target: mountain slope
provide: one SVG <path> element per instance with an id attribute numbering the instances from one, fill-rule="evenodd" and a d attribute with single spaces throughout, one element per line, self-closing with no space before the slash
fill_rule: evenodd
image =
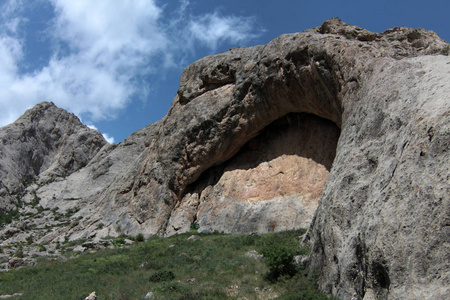
<path id="1" fill-rule="evenodd" d="M 26 186 L 35 181 L 40 185 L 56 180 L 61 179 L 86 166 L 89 162 L 106 143 L 99 131 L 92 130 L 82 124 L 76 116 L 56 107 L 53 103 L 42 102 L 26 112 L 18 120 L 11 124 L 1 128 L 0 133 L 0 196 L 0 209 L 5 210 L 11 209 L 21 197 Z"/>

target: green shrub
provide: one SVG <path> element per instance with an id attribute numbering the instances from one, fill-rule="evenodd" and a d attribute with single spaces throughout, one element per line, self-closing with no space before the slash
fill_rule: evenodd
<path id="1" fill-rule="evenodd" d="M 31 235 L 27 237 L 26 240 L 29 245 L 33 244 L 33 238 Z"/>
<path id="2" fill-rule="evenodd" d="M 137 242 L 144 242 L 145 240 L 145 239 L 142 233 L 140 233 L 136 235 L 135 240 Z"/>
<path id="3" fill-rule="evenodd" d="M 23 250 L 20 248 L 15 252 L 14 256 L 18 258 L 23 258 L 24 256 Z"/>
<path id="4" fill-rule="evenodd" d="M 267 245 L 263 248 L 262 252 L 265 262 L 268 266 L 269 270 L 265 277 L 268 281 L 272 282 L 276 282 L 281 276 L 286 276 L 293 277 L 297 272 L 297 267 L 293 264 L 293 259 L 296 253 L 295 249 L 274 243 L 274 244 Z"/>
<path id="5" fill-rule="evenodd" d="M 168 297 L 164 299 L 177 299 L 176 295 L 182 296 L 182 295 L 186 294 L 189 289 L 189 286 L 185 284 L 175 281 L 171 281 L 156 288 L 155 287 L 155 291 L 160 293 L 165 296 L 171 296 L 170 298 Z"/>
<path id="6" fill-rule="evenodd" d="M 29 178 L 31 179 L 27 179 L 23 184 L 24 185 L 24 189 L 25 189 L 36 182 L 36 179 L 34 178 Z"/>
<path id="7" fill-rule="evenodd" d="M 32 191 L 33 199 L 31 203 L 32 207 L 36 207 L 39 203 L 41 199 L 41 198 L 36 195 L 36 191 Z"/>
<path id="8" fill-rule="evenodd" d="M 204 290 L 196 292 L 186 292 L 178 299 L 183 300 L 188 300 L 209 299 L 230 299 L 230 298 L 225 292 L 218 289 L 215 289 L 211 290 Z"/>
<path id="9" fill-rule="evenodd" d="M 81 209 L 77 206 L 74 207 L 69 209 L 68 209 L 65 214 L 66 215 L 64 216 L 69 218 L 70 217 L 80 210 Z"/>
<path id="10" fill-rule="evenodd" d="M 200 226 L 198 223 L 191 223 L 190 227 L 190 231 L 191 233 L 195 233 L 199 231 L 198 230 Z"/>
<path id="11" fill-rule="evenodd" d="M 149 280 L 151 282 L 159 282 L 173 280 L 175 277 L 172 271 L 168 270 L 160 270 L 150 275 Z"/>
<path id="12" fill-rule="evenodd" d="M 441 54 L 447 56 L 449 55 L 450 49 L 450 45 L 448 45 L 442 49 Z"/>
<path id="13" fill-rule="evenodd" d="M 112 244 L 115 246 L 120 246 L 125 244 L 125 238 L 121 237 L 119 237 L 117 238 L 113 240 L 112 239 Z"/>
<path id="14" fill-rule="evenodd" d="M 277 284 L 281 287 L 284 292 L 278 299 L 283 300 L 292 300 L 296 299 L 311 300 L 323 300 L 338 299 L 336 298 L 330 298 L 318 291 L 317 291 L 315 282 L 317 278 L 311 277 L 308 276 L 306 271 L 302 271 L 304 272 L 300 272 L 288 280 L 280 280 Z"/>
<path id="15" fill-rule="evenodd" d="M 12 211 L 5 213 L 0 211 L 0 227 L 4 224 L 8 224 L 12 222 L 13 219 L 17 219 L 19 216 L 19 211 L 17 210 L 12 210 Z"/>

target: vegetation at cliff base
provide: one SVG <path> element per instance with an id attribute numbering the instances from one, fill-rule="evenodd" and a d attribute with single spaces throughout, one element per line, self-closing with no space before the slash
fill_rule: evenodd
<path id="1" fill-rule="evenodd" d="M 293 262 L 294 255 L 305 255 L 309 250 L 300 247 L 298 238 L 305 231 L 290 231 L 275 234 L 230 235 L 220 234 L 183 234 L 165 238 L 153 238 L 127 246 L 89 253 L 75 254 L 51 258 L 41 258 L 36 265 L 0 273 L 0 295 L 24 294 L 17 299 L 83 299 L 95 290 L 98 299 L 143 299 L 150 292 L 155 299 L 329 299 L 315 289 L 315 281 L 306 276 L 306 271 Z"/>

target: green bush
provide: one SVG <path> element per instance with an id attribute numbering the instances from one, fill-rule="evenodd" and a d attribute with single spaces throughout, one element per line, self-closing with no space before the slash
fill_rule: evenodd
<path id="1" fill-rule="evenodd" d="M 197 233 L 200 226 L 198 223 L 191 223 L 190 228 L 190 232 L 193 233 Z"/>
<path id="2" fill-rule="evenodd" d="M 20 248 L 15 252 L 14 256 L 18 258 L 23 258 L 24 256 L 23 250 Z"/>
<path id="3" fill-rule="evenodd" d="M 81 209 L 77 206 L 74 207 L 69 209 L 68 209 L 64 215 L 65 217 L 69 218 L 79 211 Z"/>
<path id="4" fill-rule="evenodd" d="M 449 55 L 450 49 L 450 45 L 448 45 L 442 49 L 441 54 L 447 56 Z"/>
<path id="5" fill-rule="evenodd" d="M 12 211 L 5 213 L 0 211 L 0 227 L 4 224 L 8 224 L 12 222 L 13 219 L 17 219 L 19 215 L 19 211 L 17 210 L 12 210 Z"/>
<path id="6" fill-rule="evenodd" d="M 135 238 L 136 242 L 144 242 L 145 240 L 145 239 L 142 233 L 138 233 L 140 234 L 137 234 Z"/>
<path id="7" fill-rule="evenodd" d="M 175 277 L 172 271 L 168 270 L 160 270 L 150 275 L 149 280 L 151 282 L 159 282 L 173 280 Z"/>
<path id="8" fill-rule="evenodd" d="M 161 295 L 165 295 L 163 299 L 180 299 L 180 296 L 182 296 L 188 293 L 190 287 L 186 284 L 179 282 L 175 281 L 171 281 L 159 286 L 154 289 L 157 293 Z"/>
<path id="9" fill-rule="evenodd" d="M 182 300 L 188 300 L 209 299 L 230 299 L 230 297 L 223 291 L 216 289 L 212 289 L 214 290 L 204 290 L 196 292 L 184 292 L 179 299 Z"/>
<path id="10" fill-rule="evenodd" d="M 32 236 L 31 235 L 27 237 L 26 240 L 29 245 L 33 244 L 33 240 L 34 241 Z"/>
<path id="11" fill-rule="evenodd" d="M 41 198 L 36 195 L 36 191 L 32 191 L 33 199 L 31 203 L 32 207 L 36 207 L 39 203 L 41 199 Z"/>
<path id="12" fill-rule="evenodd" d="M 269 270 L 265 277 L 268 281 L 272 282 L 276 282 L 281 276 L 286 276 L 293 277 L 297 272 L 297 267 L 293 264 L 293 259 L 296 253 L 295 249 L 281 245 L 277 244 L 271 244 L 265 246 L 262 251 L 265 263 L 269 266 Z"/>
<path id="13" fill-rule="evenodd" d="M 289 280 L 280 280 L 277 284 L 281 287 L 284 292 L 278 299 L 283 300 L 294 300 L 298 299 L 309 300 L 321 300 L 338 299 L 336 298 L 330 298 L 327 296 L 316 290 L 316 278 L 308 276 L 306 270 L 298 273 Z"/>
<path id="14" fill-rule="evenodd" d="M 125 238 L 121 237 L 120 237 L 116 238 L 116 239 L 112 241 L 112 244 L 115 246 L 120 246 L 125 244 Z"/>

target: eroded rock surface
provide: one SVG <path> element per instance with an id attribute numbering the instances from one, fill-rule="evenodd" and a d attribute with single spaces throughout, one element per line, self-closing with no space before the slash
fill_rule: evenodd
<path id="1" fill-rule="evenodd" d="M 42 185 L 67 176 L 87 165 L 102 147 L 107 143 L 99 132 L 91 129 L 82 124 L 76 116 L 56 107 L 53 103 L 43 102 L 29 110 L 15 122 L 0 129 L 0 210 L 6 211 L 11 210 L 20 199 L 25 188 L 35 182 Z"/>
<path id="2" fill-rule="evenodd" d="M 309 231 L 313 249 L 310 265 L 321 273 L 320 282 L 321 288 L 342 298 L 375 299 L 446 299 L 449 294 L 450 229 L 449 225 L 450 207 L 449 172 L 450 120 L 450 58 L 445 56 L 425 56 L 398 61 L 384 60 L 374 67 L 373 75 L 366 79 L 358 93 L 359 99 L 354 105 L 340 137 L 336 158 L 314 219 Z"/>
<path id="3" fill-rule="evenodd" d="M 380 34 L 346 24 L 335 18 L 325 22 L 320 26 L 300 33 L 283 35 L 266 45 L 247 48 L 233 48 L 228 52 L 204 58 L 187 67 L 181 77 L 180 86 L 168 115 L 160 121 L 137 132 L 118 145 L 105 145 L 91 157 L 68 171 L 52 168 L 49 176 L 39 170 L 38 184 L 25 188 L 22 182 L 29 178 L 20 172 L 16 185 L 25 192 L 25 203 L 39 202 L 40 207 L 23 207 L 24 212 L 36 217 L 14 222 L 0 232 L 4 243 L 27 240 L 28 229 L 52 223 L 56 226 L 43 227 L 38 239 L 41 243 L 83 238 L 96 239 L 109 235 L 130 234 L 170 234 L 187 231 L 193 221 L 199 224 L 201 230 L 240 233 L 283 230 L 309 224 L 315 208 L 319 203 L 305 241 L 313 248 L 308 264 L 319 277 L 320 288 L 344 299 L 445 299 L 449 292 L 449 149 L 450 57 L 439 54 L 450 46 L 434 33 L 422 29 L 394 28 Z M 5 184 L 9 175 L 2 173 L 2 199 L 9 197 L 13 189 Z M 62 180 L 44 180 L 52 174 L 67 176 Z"/>
<path id="4" fill-rule="evenodd" d="M 191 223 L 198 223 L 200 231 L 214 231 L 235 233 L 270 232 L 298 228 L 306 228 L 310 223 L 328 176 L 334 157 L 340 129 L 332 122 L 307 114 L 290 114 L 266 127 L 263 132 L 246 144 L 233 158 L 219 166 L 207 171 L 196 183 L 189 187 L 185 195 L 172 213 L 166 233 L 171 234 L 175 232 L 189 230 Z"/>

